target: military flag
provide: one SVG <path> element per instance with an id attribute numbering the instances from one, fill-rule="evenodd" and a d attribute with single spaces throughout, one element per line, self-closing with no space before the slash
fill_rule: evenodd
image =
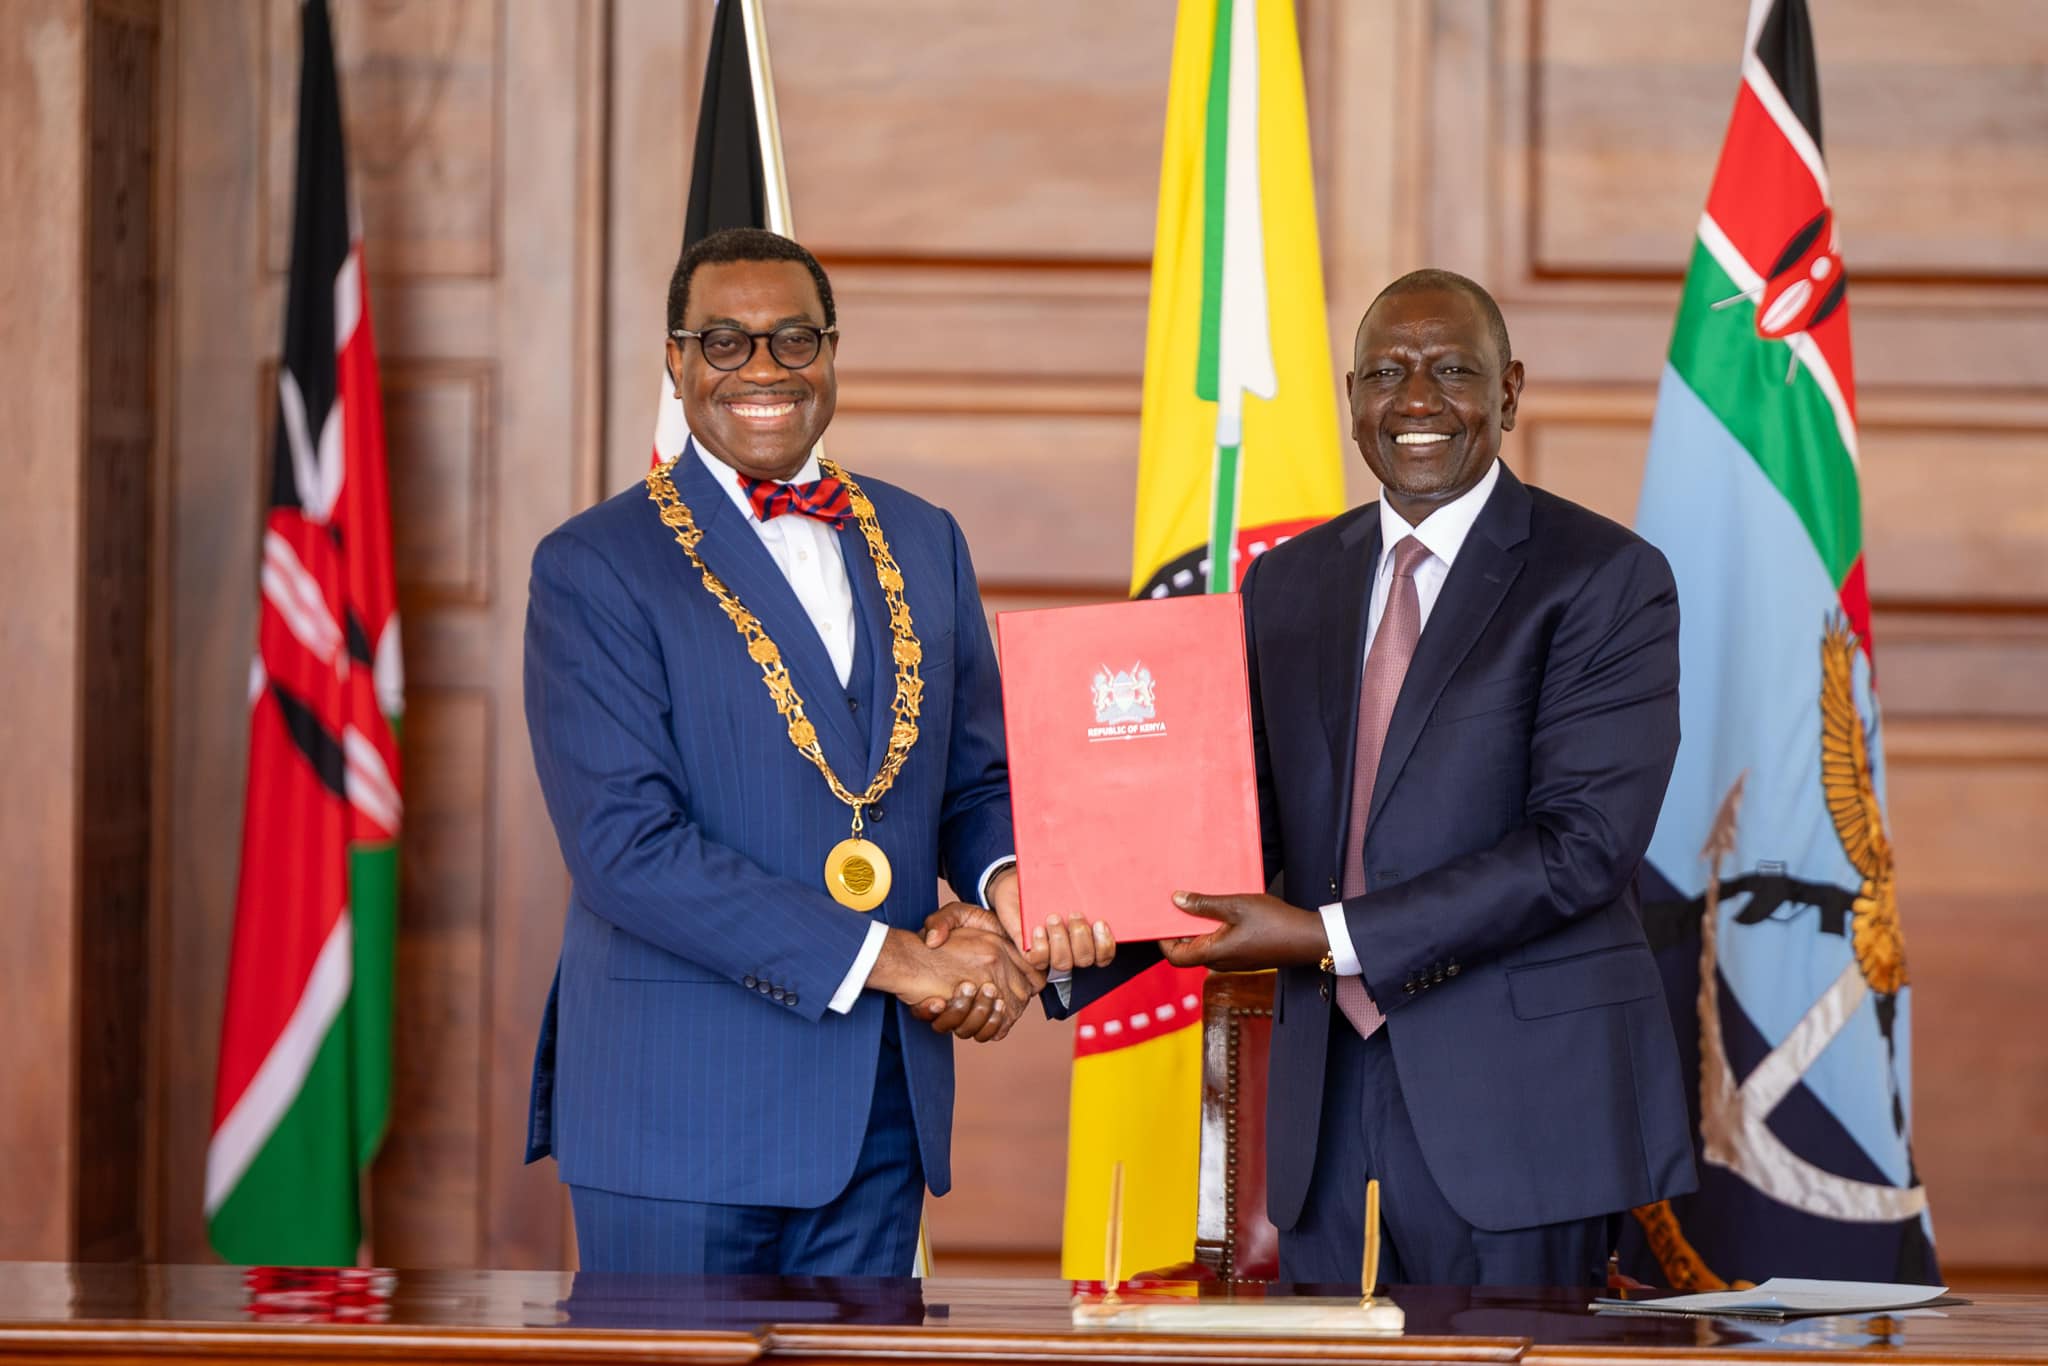
<path id="1" fill-rule="evenodd" d="M 360 229 L 349 198 L 339 98 L 326 0 L 304 0 L 293 241 L 260 572 L 259 645 L 250 676 L 251 733 L 242 852 L 204 1199 L 211 1243 L 231 1263 L 354 1264 L 363 1237 L 359 1181 L 382 1141 L 388 1116 L 401 802 L 397 745 L 402 677 L 381 405 Z"/>
<path id="2" fill-rule="evenodd" d="M 1909 987 L 1884 799 L 1885 775 L 1864 562 L 1855 392 L 1846 276 L 1825 164 L 1815 54 L 1804 0 L 1752 0 L 1734 111 L 1692 251 L 1652 431 L 1637 528 L 1671 558 L 1682 601 L 1682 747 L 1645 870 L 1645 919 L 1693 1080 L 1701 1186 L 1697 1195 L 1638 1210 L 1625 1249 L 1636 1273 L 1700 1289 L 1780 1275 L 1931 1283 L 1937 1274 L 1926 1195 L 1914 1163 L 1910 1121 Z"/>
<path id="3" fill-rule="evenodd" d="M 1147 597 L 1234 590 L 1251 558 L 1343 508 L 1344 493 L 1299 49 L 1292 0 L 1181 0 L 1175 34 L 1153 261 L 1144 381 L 1132 593 Z M 1141 1270 L 1185 1261 L 1193 1249 L 1201 1066 L 1201 972 L 1161 964 L 1079 1015 L 1075 1044 L 1063 1265 L 1068 1278 L 1100 1279 L 1111 1168 L 1124 1161 L 1125 1268 Z"/>

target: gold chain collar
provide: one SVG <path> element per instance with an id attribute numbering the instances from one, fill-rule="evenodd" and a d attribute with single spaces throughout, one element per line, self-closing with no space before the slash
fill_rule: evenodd
<path id="1" fill-rule="evenodd" d="M 748 655 L 761 668 L 763 681 L 796 747 L 822 773 L 835 797 L 853 808 L 852 833 L 857 840 L 863 828 L 863 808 L 877 802 L 890 788 L 917 740 L 923 683 L 919 669 L 922 653 L 903 594 L 903 578 L 876 518 L 873 505 L 851 477 L 834 462 L 820 458 L 820 469 L 844 485 L 856 523 L 864 538 L 888 606 L 896 676 L 891 733 L 885 759 L 865 792 L 857 795 L 846 787 L 830 766 L 779 650 L 758 620 L 705 563 L 697 548 L 703 534 L 673 483 L 674 458 L 650 471 L 645 479 L 649 497 L 700 574 L 705 587 L 746 642 Z"/>

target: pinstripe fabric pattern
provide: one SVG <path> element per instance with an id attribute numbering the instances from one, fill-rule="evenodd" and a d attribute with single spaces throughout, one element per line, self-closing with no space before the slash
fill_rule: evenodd
<path id="1" fill-rule="evenodd" d="M 709 596 L 638 485 L 568 521 L 534 555 L 526 638 L 526 712 L 539 778 L 573 883 L 554 1006 L 537 1054 L 530 1159 L 552 1152 L 569 1184 L 662 1199 L 799 1207 L 824 1205 L 848 1185 L 867 1125 L 886 999 L 869 991 L 845 1017 L 825 1009 L 860 948 L 870 918 L 842 909 L 821 890 L 824 855 L 849 829 L 849 813 L 791 744 L 739 636 Z M 997 670 L 966 545 L 950 515 L 888 484 L 862 479 L 906 578 L 906 597 L 924 647 L 922 735 L 868 832 L 893 863 L 896 889 L 875 915 L 912 930 L 933 910 L 937 875 L 964 887 L 1012 847 Z M 887 696 L 850 708 L 820 639 L 749 525 L 697 460 L 680 460 L 673 477 L 705 533 L 700 552 L 778 642 L 835 771 L 857 788 L 877 769 L 887 740 L 866 723 Z M 951 1042 L 912 1020 L 902 1031 L 904 1074 L 924 1171 L 935 1193 L 950 1186 Z M 840 533 L 855 593 L 862 671 L 888 689 L 886 609 L 858 531 Z"/>
<path id="2" fill-rule="evenodd" d="M 572 1186 L 581 1267 L 584 1271 L 652 1274 L 905 1276 L 913 1269 L 920 1218 L 923 1183 L 897 1031 L 889 1028 L 880 1051 L 873 1106 L 854 1173 L 845 1188 L 828 1204 L 809 1209 L 652 1199 Z"/>

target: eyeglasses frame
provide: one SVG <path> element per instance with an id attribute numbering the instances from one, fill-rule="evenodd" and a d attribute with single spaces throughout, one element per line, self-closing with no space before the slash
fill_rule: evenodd
<path id="1" fill-rule="evenodd" d="M 699 343 L 699 352 L 705 363 L 721 373 L 735 373 L 750 364 L 764 343 L 768 344 L 771 358 L 779 367 L 796 372 L 806 370 L 816 362 L 817 354 L 800 366 L 791 367 L 775 356 L 772 347 L 772 337 L 787 331 L 811 331 L 817 334 L 818 354 L 822 354 L 826 337 L 836 339 L 840 333 L 836 323 L 820 326 L 804 323 L 786 323 L 774 329 L 758 332 L 727 325 L 720 325 L 698 331 L 672 328 L 669 335 L 677 341 L 696 339 Z M 711 332 L 734 332 L 750 339 L 750 350 L 738 364 L 723 370 L 703 355 L 703 337 Z"/>

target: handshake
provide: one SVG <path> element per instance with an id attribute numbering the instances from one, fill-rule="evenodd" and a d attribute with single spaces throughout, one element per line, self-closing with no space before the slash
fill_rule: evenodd
<path id="1" fill-rule="evenodd" d="M 1045 986 L 1048 972 L 1063 975 L 1077 968 L 1107 965 L 1114 958 L 1115 942 L 1107 923 L 1088 924 L 1084 917 L 1052 917 L 1027 932 L 1023 924 L 1015 870 L 1008 867 L 991 879 L 986 892 L 992 910 L 953 901 L 926 920 L 921 936 L 891 928 L 869 979 L 869 986 L 897 996 L 936 1031 L 981 1043 L 1002 1039 L 1027 1010 L 1032 997 Z"/>

